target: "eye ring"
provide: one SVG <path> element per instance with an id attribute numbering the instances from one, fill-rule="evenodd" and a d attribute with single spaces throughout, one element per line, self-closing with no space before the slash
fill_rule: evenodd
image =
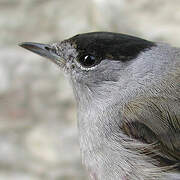
<path id="1" fill-rule="evenodd" d="M 82 55 L 78 58 L 78 62 L 84 67 L 86 68 L 90 68 L 96 65 L 97 64 L 97 60 L 94 56 L 87 54 L 83 54 L 85 55 Z"/>

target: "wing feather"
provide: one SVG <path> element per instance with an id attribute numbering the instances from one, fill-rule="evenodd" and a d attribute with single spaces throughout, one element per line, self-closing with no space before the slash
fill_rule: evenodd
<path id="1" fill-rule="evenodd" d="M 136 98 L 125 104 L 121 112 L 123 118 L 123 122 L 121 127 L 124 133 L 134 139 L 147 144 L 156 144 L 156 148 L 158 156 L 162 159 L 169 162 L 180 163 L 180 93 L 179 88 L 177 91 L 177 87 L 171 89 L 168 91 L 163 91 L 159 94 L 155 93 L 154 96 L 152 92 L 150 96 L 139 96 Z"/>

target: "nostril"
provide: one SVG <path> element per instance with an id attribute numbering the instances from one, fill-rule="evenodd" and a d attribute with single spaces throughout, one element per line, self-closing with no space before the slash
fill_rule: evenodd
<path id="1" fill-rule="evenodd" d="M 49 51 L 51 48 L 47 46 L 44 47 L 44 48 Z"/>
<path id="2" fill-rule="evenodd" d="M 73 65 L 72 63 L 71 68 L 74 69 L 75 67 L 74 63 Z"/>

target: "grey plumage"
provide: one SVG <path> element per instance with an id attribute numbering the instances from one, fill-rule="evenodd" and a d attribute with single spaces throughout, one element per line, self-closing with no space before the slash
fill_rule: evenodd
<path id="1" fill-rule="evenodd" d="M 47 45 L 32 43 L 22 43 L 21 46 L 43 56 L 47 57 L 60 66 L 68 76 L 72 85 L 77 104 L 78 116 L 79 139 L 83 162 L 94 180 L 117 180 L 121 179 L 126 180 L 175 180 L 180 179 L 180 49 L 161 43 L 155 43 L 134 37 L 120 34 L 104 32 L 96 32 L 78 35 L 58 43 Z"/>

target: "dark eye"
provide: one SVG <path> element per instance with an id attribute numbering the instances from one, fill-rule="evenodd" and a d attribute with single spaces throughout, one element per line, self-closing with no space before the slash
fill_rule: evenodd
<path id="1" fill-rule="evenodd" d="M 78 60 L 78 61 L 82 66 L 87 67 L 91 67 L 95 65 L 96 63 L 96 58 L 94 56 L 90 55 L 85 55 L 81 56 Z"/>

